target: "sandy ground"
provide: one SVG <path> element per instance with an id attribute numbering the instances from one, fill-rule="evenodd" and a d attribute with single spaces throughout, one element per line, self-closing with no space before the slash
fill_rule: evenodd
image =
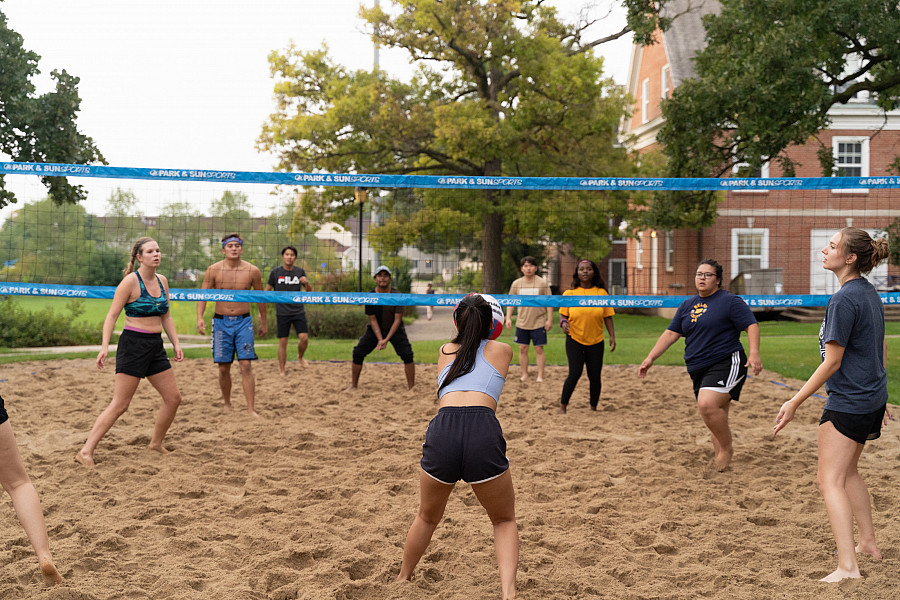
<path id="1" fill-rule="evenodd" d="M 281 379 L 275 360 L 257 362 L 259 420 L 248 420 L 242 410 L 224 416 L 212 361 L 195 359 L 174 366 L 184 400 L 166 443 L 174 452 L 165 457 L 145 450 L 159 400 L 151 386 L 142 382 L 132 406 L 98 447 L 96 471 L 79 466 L 72 458 L 113 389 L 113 368 L 98 371 L 89 359 L 0 365 L 0 386 L 22 454 L 42 499 L 55 558 L 67 584 L 50 590 L 41 586 L 34 556 L 5 494 L 0 501 L 0 598 L 75 600 L 143 599 L 475 599 L 500 597 L 489 521 L 466 484 L 457 485 L 432 543 L 410 583 L 395 585 L 404 537 L 418 505 L 418 459 L 426 425 L 436 411 L 434 365 L 419 365 L 417 389 L 406 391 L 401 365 L 366 365 L 358 391 L 345 393 L 350 368 L 348 363 L 314 363 Z M 588 411 L 586 378 L 579 384 L 568 415 L 555 414 L 565 369 L 550 367 L 547 381 L 521 383 L 515 366 L 497 412 L 509 444 L 521 540 L 519 596 L 532 599 L 606 598 L 625 599 L 897 598 L 900 533 L 897 467 L 899 423 L 866 448 L 860 466 L 872 492 L 884 561 L 860 560 L 865 579 L 835 586 L 815 582 L 835 568 L 834 545 L 823 505 L 815 486 L 816 426 L 823 401 L 812 398 L 777 441 L 770 440 L 771 421 L 790 391 L 770 380 L 797 386 L 767 373 L 749 381 L 732 413 L 736 453 L 733 471 L 710 472 L 711 444 L 693 403 L 688 377 L 680 367 L 654 367 L 646 381 L 638 380 L 635 367 L 606 367 L 600 411 Z M 236 368 L 236 409 L 243 406 Z"/>

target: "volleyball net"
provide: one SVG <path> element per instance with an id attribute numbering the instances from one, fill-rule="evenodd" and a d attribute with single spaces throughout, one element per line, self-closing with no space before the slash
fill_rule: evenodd
<path id="1" fill-rule="evenodd" d="M 0 175 L 20 202 L 0 210 L 0 295 L 111 298 L 135 240 L 146 235 L 158 241 L 164 257 L 160 270 L 170 279 L 170 300 L 329 304 L 452 305 L 466 292 L 482 289 L 485 261 L 495 261 L 494 292 L 502 305 L 559 307 L 585 304 L 623 308 L 673 308 L 694 291 L 693 278 L 697 263 L 710 257 L 723 264 L 723 284 L 756 308 L 823 306 L 838 284 L 832 273 L 822 270 L 820 251 L 834 232 L 845 226 L 858 226 L 877 236 L 900 233 L 900 177 L 678 179 L 603 177 L 555 178 L 372 175 L 315 173 L 274 173 L 1 162 Z M 299 293 L 199 289 L 206 267 L 222 258 L 220 238 L 236 231 L 244 238 L 243 259 L 260 268 L 264 284 L 270 271 L 281 264 L 281 249 L 293 245 L 315 291 Z M 533 255 L 556 295 L 571 286 L 578 258 L 590 258 L 600 266 L 610 297 L 512 296 L 502 293 L 519 274 L 519 259 Z M 55 205 L 39 179 L 61 175 L 89 191 L 81 205 Z M 868 276 L 888 304 L 900 304 L 900 267 L 885 263 Z M 389 266 L 398 294 L 368 294 L 376 266 Z M 437 294 L 423 293 L 430 282 Z"/>

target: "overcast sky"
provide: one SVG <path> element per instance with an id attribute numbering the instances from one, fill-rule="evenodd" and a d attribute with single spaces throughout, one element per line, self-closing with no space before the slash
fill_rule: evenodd
<path id="1" fill-rule="evenodd" d="M 273 171 L 274 158 L 256 151 L 254 144 L 274 105 L 267 59 L 269 52 L 286 48 L 292 40 L 302 50 L 313 50 L 327 42 L 334 61 L 354 70 L 372 67 L 374 51 L 358 13 L 360 4 L 374 5 L 374 0 L 241 0 L 3 0 L 0 4 L 10 27 L 24 37 L 24 46 L 40 55 L 41 91 L 46 91 L 52 69 L 63 69 L 80 78 L 81 113 L 78 118 L 79 130 L 92 137 L 111 166 L 254 171 Z M 629 39 L 602 47 L 608 71 L 619 83 L 624 83 L 630 50 Z M 554 3 L 567 21 L 574 21 L 583 6 L 594 4 L 593 14 L 601 15 L 609 9 L 609 0 L 558 0 Z M 404 54 L 381 49 L 381 67 L 401 78 L 413 72 Z M 597 29 L 598 37 L 619 30 L 624 23 L 620 9 Z M 7 186 L 19 192 L 13 180 L 24 176 L 7 176 Z M 389 0 L 381 0 L 382 7 L 389 7 Z M 9 213 L 0 210 L 0 220 Z"/>

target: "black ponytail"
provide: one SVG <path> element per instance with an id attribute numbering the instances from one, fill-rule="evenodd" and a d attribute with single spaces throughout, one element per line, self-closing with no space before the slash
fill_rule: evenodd
<path id="1" fill-rule="evenodd" d="M 454 320 L 457 327 L 457 336 L 450 341 L 460 346 L 455 353 L 456 357 L 452 363 L 446 377 L 438 389 L 438 395 L 441 389 L 457 378 L 471 372 L 474 368 L 477 351 L 481 341 L 489 337 L 493 318 L 491 307 L 480 294 L 470 294 L 462 299 L 454 311 Z"/>

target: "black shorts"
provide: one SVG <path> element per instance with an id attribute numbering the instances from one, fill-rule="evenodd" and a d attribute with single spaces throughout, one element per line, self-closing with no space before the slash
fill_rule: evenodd
<path id="1" fill-rule="evenodd" d="M 9 419 L 7 411 L 5 409 L 4 402 L 2 397 L 0 397 L 0 424 L 4 423 Z"/>
<path id="2" fill-rule="evenodd" d="M 277 315 L 276 319 L 277 327 L 276 338 L 286 338 L 290 336 L 291 326 L 293 326 L 298 335 L 302 333 L 308 333 L 308 327 L 305 312 L 294 315 Z"/>
<path id="3" fill-rule="evenodd" d="M 358 365 L 362 365 L 365 357 L 375 349 L 378 343 L 378 340 L 371 328 L 367 327 L 366 331 L 359 339 L 357 345 L 353 348 L 352 355 L 352 362 Z M 405 364 L 414 363 L 414 357 L 412 348 L 404 328 L 400 327 L 395 333 L 389 341 L 395 351 Z"/>
<path id="4" fill-rule="evenodd" d="M 869 440 L 880 438 L 883 420 L 886 409 L 886 405 L 873 412 L 865 414 L 855 414 L 828 410 L 824 410 L 820 421 L 820 426 L 829 420 L 838 432 L 856 442 L 862 444 Z"/>
<path id="5" fill-rule="evenodd" d="M 694 371 L 688 372 L 692 379 L 695 398 L 697 398 L 701 389 L 706 389 L 730 395 L 731 400 L 738 401 L 747 375 L 747 358 L 742 348 L 722 361 Z"/>
<path id="6" fill-rule="evenodd" d="M 116 356 L 116 374 L 121 373 L 140 378 L 148 377 L 170 369 L 171 365 L 165 351 L 161 334 L 153 333 L 144 333 L 125 329 L 119 339 Z"/>
<path id="7" fill-rule="evenodd" d="M 497 478 L 509 469 L 509 462 L 505 454 L 506 446 L 501 427 L 493 409 L 477 406 L 473 407 L 442 407 L 427 428 L 420 465 L 427 474 L 439 482 L 452 485 L 461 479 L 471 484 L 482 483 Z"/>

